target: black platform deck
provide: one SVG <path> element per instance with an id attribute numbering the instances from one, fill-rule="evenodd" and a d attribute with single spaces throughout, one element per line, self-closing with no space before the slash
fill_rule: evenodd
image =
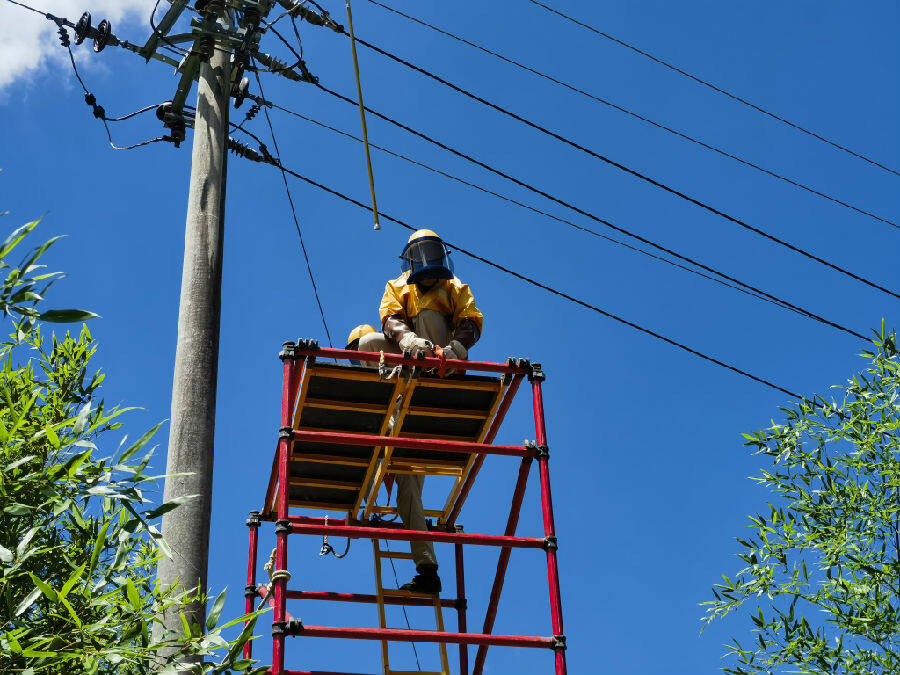
<path id="1" fill-rule="evenodd" d="M 482 442 L 506 388 L 501 377 L 458 374 L 443 377 L 411 370 L 387 380 L 382 379 L 375 368 L 315 362 L 305 368 L 299 387 L 293 428 L 314 431 L 327 431 Z M 407 473 L 450 476 L 453 484 L 442 507 L 426 509 L 426 516 L 446 519 L 474 459 L 471 455 L 445 452 L 314 443 L 296 441 L 293 446 L 290 474 L 290 507 L 342 512 L 354 519 L 395 512 L 395 508 L 365 504 L 367 488 L 375 496 L 387 473 Z"/>

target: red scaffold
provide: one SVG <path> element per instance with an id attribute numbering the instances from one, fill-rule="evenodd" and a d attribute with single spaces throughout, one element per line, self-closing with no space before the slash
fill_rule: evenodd
<path id="1" fill-rule="evenodd" d="M 245 610 L 250 614 L 261 597 L 274 608 L 271 675 L 342 675 L 336 672 L 285 669 L 287 639 L 293 637 L 337 638 L 381 641 L 384 675 L 391 675 L 386 645 L 390 642 L 421 642 L 439 645 L 443 675 L 449 675 L 446 644 L 459 645 L 459 675 L 469 675 L 469 644 L 477 647 L 471 675 L 481 675 L 490 646 L 547 649 L 553 653 L 555 675 L 566 674 L 566 657 L 542 386 L 545 376 L 539 364 L 519 360 L 497 363 L 320 348 L 313 340 L 285 344 L 280 356 L 283 363 L 281 429 L 263 506 L 246 520 L 250 530 Z M 376 594 L 288 589 L 288 541 L 291 534 L 320 535 L 372 540 L 375 553 Z M 493 630 L 512 549 L 543 549 L 546 555 L 551 634 L 547 636 L 497 635 Z M 455 598 L 384 588 L 381 583 L 381 558 L 409 558 L 409 554 L 381 550 L 381 541 L 424 541 L 453 544 L 456 573 Z M 506 527 L 502 535 L 463 532 L 455 523 L 487 455 L 521 458 Z M 383 520 L 382 516 L 397 513 L 396 507 L 376 506 L 374 498 L 390 474 L 450 476 L 453 484 L 443 508 L 424 511 L 437 522 L 426 531 L 410 530 Z M 499 547 L 499 556 L 481 633 L 468 633 L 463 549 L 466 544 Z M 380 627 L 307 626 L 287 613 L 287 601 L 315 600 L 379 605 Z M 535 439 L 518 447 L 492 444 L 521 383 L 526 376 L 531 384 Z M 533 460 L 537 460 L 544 537 L 515 536 L 526 486 Z M 437 630 L 390 629 L 385 623 L 384 605 L 435 607 Z M 259 528 L 263 522 L 275 522 L 276 545 L 269 586 L 257 585 Z M 444 631 L 442 609 L 457 610 L 457 632 Z M 289 512 L 298 508 L 341 512 L 334 517 L 297 516 Z M 360 361 L 363 365 L 322 363 L 326 359 Z M 244 647 L 244 658 L 252 657 L 252 641 Z"/>

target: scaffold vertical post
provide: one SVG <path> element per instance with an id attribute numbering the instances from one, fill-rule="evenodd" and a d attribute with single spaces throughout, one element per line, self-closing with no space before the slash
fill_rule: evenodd
<path id="1" fill-rule="evenodd" d="M 483 626 L 482 634 L 492 634 L 509 560 L 512 548 L 506 546 L 501 549 Z M 516 484 L 513 495 L 507 524 L 504 532 L 505 536 L 514 536 L 516 531 L 522 504 L 533 457 L 524 457 L 521 461 Z M 481 675 L 484 667 L 488 646 L 480 645 L 477 652 L 473 669 L 473 675 Z"/>
<path id="2" fill-rule="evenodd" d="M 458 623 L 458 633 L 467 633 L 467 605 L 465 589 L 464 558 L 462 543 L 454 543 L 456 576 L 456 604 Z M 468 675 L 468 645 L 459 643 L 459 665 L 460 675 Z M 457 532 L 462 528 L 457 527 Z"/>
<path id="3" fill-rule="evenodd" d="M 289 476 L 290 456 L 293 443 L 291 433 L 295 386 L 295 375 L 306 359 L 296 360 L 295 355 L 295 345 L 291 342 L 286 342 L 280 355 L 283 365 L 281 428 L 279 432 L 276 540 L 276 571 L 287 570 L 287 545 L 290 528 L 289 515 Z M 273 579 L 274 611 L 273 632 L 272 671 L 273 675 L 283 675 L 285 655 L 286 588 L 287 580 L 282 574 Z M 277 625 L 281 630 L 275 631 Z"/>
<path id="4" fill-rule="evenodd" d="M 260 523 L 260 513 L 256 511 L 251 511 L 247 520 L 247 525 L 249 529 L 249 542 L 248 563 L 247 584 L 245 588 L 245 614 L 249 614 L 254 611 L 256 594 L 256 576 L 258 560 L 258 538 Z M 252 656 L 252 640 L 248 640 L 243 649 L 243 658 L 249 660 Z M 244 621 L 245 627 L 250 621 Z"/>
<path id="5" fill-rule="evenodd" d="M 556 675 L 566 675 L 565 647 L 557 557 L 557 547 L 549 472 L 549 454 L 542 394 L 542 382 L 546 379 L 540 365 L 536 363 L 532 365 L 532 374 L 528 376 L 532 384 L 533 404 L 540 484 L 548 573 L 548 582 L 552 629 L 556 645 L 554 650 Z"/>

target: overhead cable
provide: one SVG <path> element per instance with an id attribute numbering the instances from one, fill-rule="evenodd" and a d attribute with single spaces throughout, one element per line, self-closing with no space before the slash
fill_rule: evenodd
<path id="1" fill-rule="evenodd" d="M 664 60 L 619 39 L 592 26 L 576 19 L 538 0 L 528 0 L 532 3 L 560 17 L 584 28 L 608 40 L 612 41 L 696 82 L 784 124 L 844 152 L 895 175 L 900 176 L 900 172 L 804 127 L 790 121 L 785 118 L 759 106 L 710 82 L 692 74 Z"/>
<path id="2" fill-rule="evenodd" d="M 803 397 L 766 379 L 757 376 L 660 334 L 575 297 L 565 292 L 552 287 L 452 243 L 444 241 L 449 248 L 536 287 L 623 324 L 705 360 L 780 392 L 799 399 Z M 272 157 L 262 161 L 278 167 L 281 171 L 370 212 L 371 206 L 305 176 L 282 165 Z M 420 229 L 382 211 L 380 215 L 385 219 L 411 231 Z"/>
<path id="3" fill-rule="evenodd" d="M 682 192 L 642 173 L 601 154 L 503 107 L 487 100 L 429 71 L 368 42 L 357 36 L 356 41 L 360 44 L 438 82 L 467 97 L 508 116 L 524 124 L 607 164 L 636 177 L 680 198 L 809 259 L 821 264 L 882 292 L 900 299 L 900 294 L 782 239 Z"/>
<path id="4" fill-rule="evenodd" d="M 263 109 L 276 155 L 274 159 L 275 165 L 281 168 L 282 177 L 294 224 L 298 235 L 299 241 L 304 258 L 323 326 L 330 346 L 334 346 L 315 278 L 311 265 L 310 258 L 305 243 L 293 199 L 280 158 L 280 152 L 272 123 L 267 108 Z M 258 72 L 254 72 L 255 78 L 260 91 L 260 95 L 264 97 L 261 79 Z"/>
<path id="5" fill-rule="evenodd" d="M 438 169 L 402 154 L 370 142 L 370 146 L 385 153 L 467 186 L 576 229 L 624 247 L 636 252 L 715 282 L 838 329 L 860 339 L 869 341 L 863 334 L 829 320 L 722 272 L 605 221 L 600 221 L 614 229 L 692 265 L 711 273 L 707 274 L 637 247 L 534 207 Z M 269 102 L 272 107 L 361 143 L 361 138 L 297 112 Z"/>
<path id="6" fill-rule="evenodd" d="M 368 0 L 368 2 L 450 38 L 494 57 L 500 60 L 630 116 L 718 154 L 810 193 L 816 195 L 860 214 L 900 229 L 900 224 L 854 205 L 783 175 L 763 167 L 753 162 L 705 142 L 626 108 L 569 83 L 547 74 L 513 59 L 397 9 L 377 0 Z"/>

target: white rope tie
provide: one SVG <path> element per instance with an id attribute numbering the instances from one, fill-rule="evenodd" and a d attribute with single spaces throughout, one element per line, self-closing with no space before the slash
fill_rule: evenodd
<path id="1" fill-rule="evenodd" d="M 275 569 L 277 549 L 273 548 L 268 561 L 264 566 L 264 568 L 269 578 L 269 583 L 265 586 L 266 591 L 256 611 L 260 611 L 267 602 L 273 591 L 275 582 L 284 579 L 285 584 L 291 579 L 291 573 L 287 570 L 281 570 Z"/>

